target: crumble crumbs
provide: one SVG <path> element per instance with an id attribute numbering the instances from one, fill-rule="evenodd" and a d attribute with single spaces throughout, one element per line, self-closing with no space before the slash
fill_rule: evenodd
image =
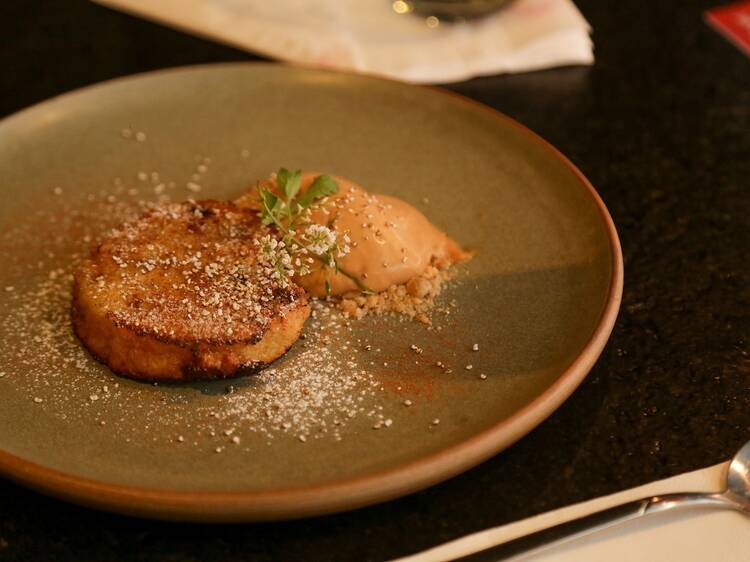
<path id="1" fill-rule="evenodd" d="M 339 308 L 349 318 L 360 319 L 370 314 L 380 315 L 388 313 L 397 313 L 416 320 L 425 325 L 430 326 L 432 322 L 429 315 L 435 306 L 435 300 L 441 293 L 446 282 L 452 279 L 455 275 L 454 271 L 446 268 L 441 269 L 431 264 L 421 275 L 413 278 L 404 284 L 392 286 L 380 293 L 374 294 L 351 293 L 343 296 L 338 303 Z"/>

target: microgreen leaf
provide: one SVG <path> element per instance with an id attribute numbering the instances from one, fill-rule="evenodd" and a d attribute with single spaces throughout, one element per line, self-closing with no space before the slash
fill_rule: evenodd
<path id="1" fill-rule="evenodd" d="M 264 207 L 261 214 L 262 222 L 264 225 L 268 225 L 273 222 L 273 218 L 272 214 L 279 200 L 273 193 L 259 186 L 258 190 Z"/>
<path id="2" fill-rule="evenodd" d="M 260 194 L 262 198 L 264 204 L 266 208 L 270 210 L 274 208 L 278 200 L 278 198 L 272 193 L 266 189 L 260 188 Z"/>
<path id="3" fill-rule="evenodd" d="M 299 191 L 301 183 L 301 170 L 297 170 L 293 172 L 288 173 L 286 181 L 284 186 L 283 191 L 288 201 L 292 201 Z"/>
<path id="4" fill-rule="evenodd" d="M 288 169 L 280 167 L 276 174 L 276 182 L 278 189 L 278 193 L 285 193 L 286 189 L 286 186 L 288 182 L 290 173 Z"/>
<path id="5" fill-rule="evenodd" d="M 298 199 L 298 203 L 301 208 L 306 208 L 315 201 L 324 197 L 334 194 L 338 192 L 338 187 L 336 181 L 331 177 L 327 175 L 322 175 L 315 178 L 315 179 L 302 196 Z"/>
<path id="6" fill-rule="evenodd" d="M 288 209 L 286 203 L 280 198 L 276 198 L 276 201 L 272 209 L 273 212 L 276 216 L 280 213 L 287 213 L 288 215 Z"/>

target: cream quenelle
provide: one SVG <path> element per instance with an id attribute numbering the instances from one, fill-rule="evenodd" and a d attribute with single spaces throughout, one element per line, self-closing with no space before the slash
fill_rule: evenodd
<path id="1" fill-rule="evenodd" d="M 294 279 L 314 296 L 340 295 L 366 287 L 376 292 L 386 291 L 390 286 L 403 284 L 420 275 L 431 265 L 441 268 L 468 258 L 469 254 L 446 234 L 436 227 L 415 207 L 395 197 L 369 193 L 359 185 L 342 177 L 332 176 L 339 189 L 312 210 L 308 220 L 332 229 L 340 240 L 346 238 L 349 251 L 338 260 L 339 273 L 313 264 L 310 273 Z M 301 177 L 300 192 L 304 193 L 320 174 L 306 171 Z M 276 191 L 275 178 L 261 182 L 261 187 Z"/>

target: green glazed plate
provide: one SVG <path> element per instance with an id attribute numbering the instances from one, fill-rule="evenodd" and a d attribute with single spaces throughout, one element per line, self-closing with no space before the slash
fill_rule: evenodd
<path id="1" fill-rule="evenodd" d="M 0 122 L 0 245 L 4 263 L 0 275 L 0 471 L 9 478 L 50 495 L 97 508 L 155 518 L 204 521 L 242 521 L 292 518 L 345 510 L 393 498 L 438 483 L 494 455 L 537 426 L 569 396 L 594 364 L 612 330 L 622 294 L 622 258 L 616 231 L 605 206 L 584 176 L 553 147 L 514 121 L 483 106 L 447 92 L 361 76 L 267 64 L 230 64 L 170 70 L 117 80 L 51 99 Z M 419 207 L 431 220 L 476 254 L 440 297 L 433 328 L 384 316 L 343 325 L 322 308 L 308 324 L 306 337 L 264 374 L 234 380 L 158 387 L 119 378 L 89 356 L 71 333 L 68 319 L 70 267 L 140 199 L 232 198 L 282 165 L 347 176 L 373 192 L 396 195 Z"/>

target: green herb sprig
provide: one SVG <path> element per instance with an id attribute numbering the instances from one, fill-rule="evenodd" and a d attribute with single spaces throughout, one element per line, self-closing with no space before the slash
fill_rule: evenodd
<path id="1" fill-rule="evenodd" d="M 332 274 L 340 273 L 351 279 L 363 292 L 373 292 L 358 277 L 342 269 L 338 261 L 350 251 L 348 234 L 344 234 L 340 240 L 331 223 L 323 225 L 311 222 L 312 211 L 325 203 L 327 197 L 338 193 L 338 186 L 335 180 L 327 175 L 317 176 L 306 190 L 300 194 L 301 186 L 301 171 L 280 168 L 276 174 L 276 193 L 257 184 L 257 189 L 261 207 L 260 212 L 261 222 L 275 231 L 275 236 L 265 236 L 258 242 L 262 258 L 271 269 L 274 277 L 284 285 L 295 275 L 305 275 L 311 272 L 311 267 L 316 261 L 325 272 L 326 293 L 330 294 L 331 288 L 330 279 Z"/>

